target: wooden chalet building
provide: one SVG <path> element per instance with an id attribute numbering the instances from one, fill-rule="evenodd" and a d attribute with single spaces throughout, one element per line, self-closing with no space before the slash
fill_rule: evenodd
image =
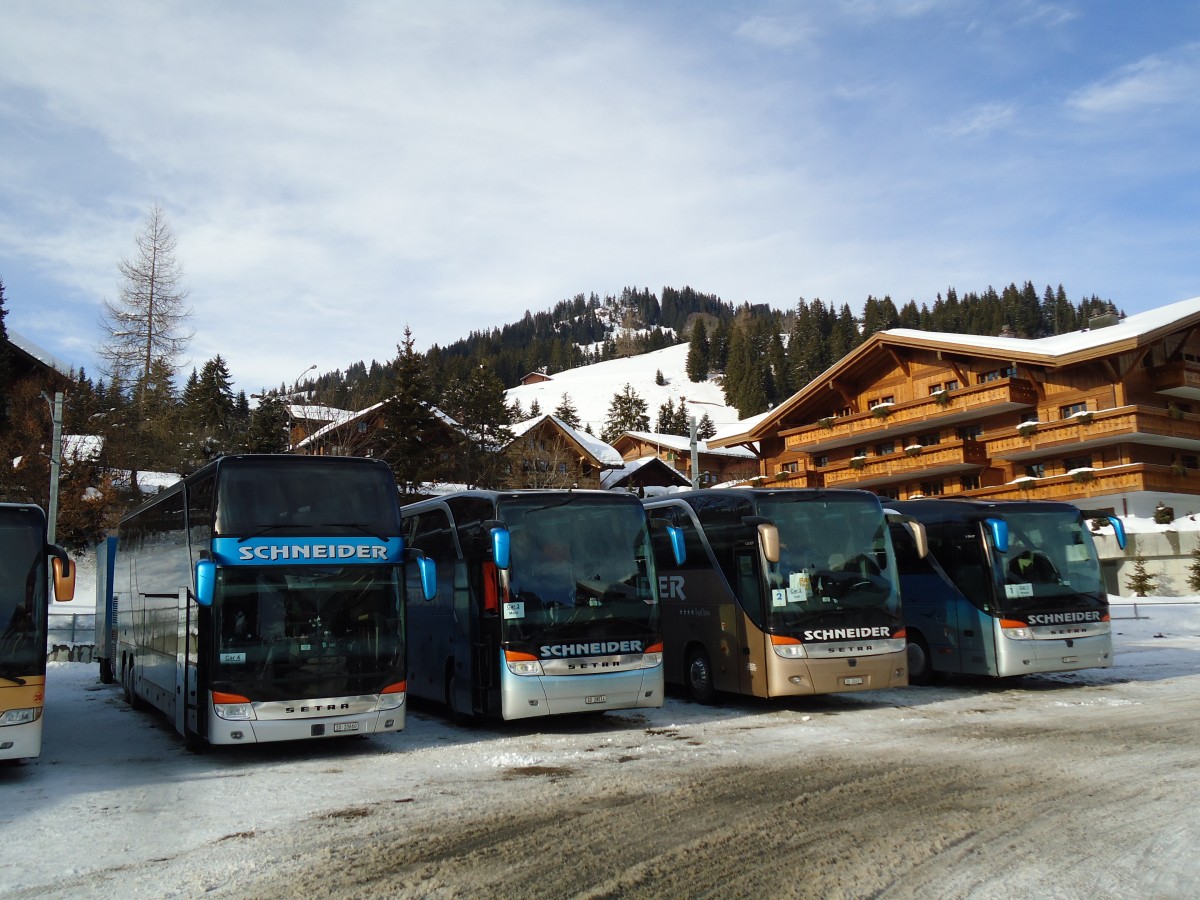
<path id="1" fill-rule="evenodd" d="M 612 446 L 550 414 L 543 414 L 510 427 L 515 438 L 502 450 L 508 458 L 509 488 L 573 488 L 600 489 L 602 472 L 622 467 L 623 461 L 620 455 Z"/>
<path id="2" fill-rule="evenodd" d="M 613 445 L 625 461 L 642 459 L 647 456 L 655 456 L 682 474 L 689 483 L 691 479 L 690 437 L 676 435 L 642 432 L 625 432 L 614 440 Z M 752 450 L 736 446 L 719 449 L 711 447 L 711 442 L 698 441 L 697 458 L 701 488 L 727 482 L 749 480 L 759 473 L 759 459 Z"/>
<path id="3" fill-rule="evenodd" d="M 1200 297 L 1120 319 L 1113 315 L 1093 320 L 1087 330 L 1039 339 L 975 336 L 898 329 L 877 333 L 775 409 L 726 429 L 708 442 L 715 447 L 759 446 L 760 475 L 773 486 L 864 488 L 893 499 L 950 495 L 986 499 L 1046 499 L 1149 517 L 1159 503 L 1173 508 L 1176 516 L 1200 511 Z"/>

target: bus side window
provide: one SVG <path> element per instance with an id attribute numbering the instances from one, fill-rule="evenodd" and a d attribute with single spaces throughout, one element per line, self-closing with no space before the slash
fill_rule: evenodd
<path id="1" fill-rule="evenodd" d="M 409 544 L 414 549 L 420 550 L 436 564 L 438 587 L 437 597 L 432 602 L 448 605 L 452 603 L 454 582 L 454 564 L 458 558 L 448 515 L 443 509 L 434 508 L 425 511 L 416 516 L 410 532 Z M 424 602 L 420 582 L 420 576 L 416 564 L 408 567 L 408 591 L 409 601 Z"/>

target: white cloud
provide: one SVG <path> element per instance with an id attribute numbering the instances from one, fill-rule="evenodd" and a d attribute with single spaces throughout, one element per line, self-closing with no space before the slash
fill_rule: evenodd
<path id="1" fill-rule="evenodd" d="M 1100 118 L 1140 112 L 1157 107 L 1168 106 L 1194 107 L 1200 95 L 1200 44 L 1189 44 L 1175 52 L 1149 56 L 1121 68 L 1108 77 L 1077 92 L 1068 99 L 1068 106 L 1082 116 Z"/>

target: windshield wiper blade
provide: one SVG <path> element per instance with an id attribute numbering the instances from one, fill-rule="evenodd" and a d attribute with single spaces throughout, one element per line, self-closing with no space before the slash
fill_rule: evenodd
<path id="1" fill-rule="evenodd" d="M 22 687 L 27 684 L 26 680 L 16 675 L 5 673 L 0 673 L 0 679 L 7 680 Z"/>
<path id="2" fill-rule="evenodd" d="M 319 527 L 338 527 L 355 529 L 369 536 L 374 537 L 382 541 L 386 542 L 386 537 L 380 533 L 365 526 L 357 523 L 343 522 L 322 522 Z"/>

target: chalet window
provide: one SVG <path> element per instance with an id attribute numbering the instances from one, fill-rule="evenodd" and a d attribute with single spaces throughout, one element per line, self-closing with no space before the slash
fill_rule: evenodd
<path id="1" fill-rule="evenodd" d="M 825 467 L 829 465 L 829 460 L 828 455 L 819 455 L 814 457 L 813 458 L 813 463 L 815 467 L 820 468 Z"/>
<path id="2" fill-rule="evenodd" d="M 867 401 L 867 408 L 871 409 L 876 406 L 880 403 L 880 398 L 872 398 Z"/>
<path id="3" fill-rule="evenodd" d="M 367 422 L 358 422 L 357 425 L 357 432 L 360 434 L 365 434 L 367 431 Z"/>
<path id="4" fill-rule="evenodd" d="M 852 414 L 852 410 L 850 406 L 844 406 L 837 414 L 844 417 Z"/>
<path id="5" fill-rule="evenodd" d="M 982 384 L 1006 378 L 1012 378 L 1016 377 L 1016 371 L 1015 366 L 1009 366 L 1003 368 L 979 374 L 977 383 Z"/>
<path id="6" fill-rule="evenodd" d="M 940 443 L 940 432 L 934 432 L 926 433 L 918 436 L 915 442 L 923 446 L 933 446 Z"/>
<path id="7" fill-rule="evenodd" d="M 961 440 L 977 440 L 981 438 L 983 433 L 983 429 L 981 425 L 975 424 L 970 425 L 961 426 L 956 429 L 956 437 Z"/>
<path id="8" fill-rule="evenodd" d="M 1032 422 L 1038 422 L 1038 417 L 1036 412 L 1027 412 L 1021 414 L 1021 423 Z"/>
<path id="9" fill-rule="evenodd" d="M 1087 411 L 1087 403 L 1084 401 L 1062 406 L 1059 410 L 1060 418 L 1066 419 L 1078 413 L 1082 413 Z"/>
<path id="10" fill-rule="evenodd" d="M 798 472 L 798 462 L 793 461 L 782 464 L 780 468 L 780 472 L 793 473 Z"/>
<path id="11" fill-rule="evenodd" d="M 939 393 L 942 389 L 941 383 L 934 383 L 929 385 L 929 394 L 931 395 Z"/>
<path id="12" fill-rule="evenodd" d="M 557 470 L 558 474 L 563 475 L 567 475 L 567 467 L 566 463 L 559 462 L 557 466 Z"/>
<path id="13" fill-rule="evenodd" d="M 920 492 L 926 496 L 941 496 L 944 492 L 944 482 L 941 478 L 935 480 L 925 481 L 920 483 Z"/>
<path id="14" fill-rule="evenodd" d="M 1034 463 L 1036 464 L 1025 465 L 1024 469 L 1026 477 L 1041 478 L 1045 477 L 1045 463 Z"/>
<path id="15" fill-rule="evenodd" d="M 1185 468 L 1192 469 L 1200 468 L 1200 459 L 1194 455 L 1184 455 L 1180 458 L 1182 463 Z"/>
<path id="16" fill-rule="evenodd" d="M 882 398 L 879 402 L 889 404 L 893 404 L 895 401 L 894 395 L 887 395 Z"/>
<path id="17" fill-rule="evenodd" d="M 899 492 L 897 488 L 893 487 L 883 487 L 875 490 L 875 492 L 879 498 L 890 500 L 899 500 Z"/>
<path id="18" fill-rule="evenodd" d="M 980 480 L 978 475 L 964 475 L 960 477 L 960 486 L 963 491 L 977 490 L 980 486 Z"/>
<path id="19" fill-rule="evenodd" d="M 895 441 L 888 441 L 886 442 L 881 442 L 875 446 L 875 456 L 884 456 L 892 454 L 896 452 Z"/>
<path id="20" fill-rule="evenodd" d="M 1066 471 L 1069 472 L 1075 469 L 1084 469 L 1093 467 L 1093 456 L 1089 454 L 1065 458 L 1063 462 Z"/>
<path id="21" fill-rule="evenodd" d="M 945 382 L 944 387 L 945 391 L 953 391 L 959 389 L 959 382 L 955 379 L 950 379 Z"/>

